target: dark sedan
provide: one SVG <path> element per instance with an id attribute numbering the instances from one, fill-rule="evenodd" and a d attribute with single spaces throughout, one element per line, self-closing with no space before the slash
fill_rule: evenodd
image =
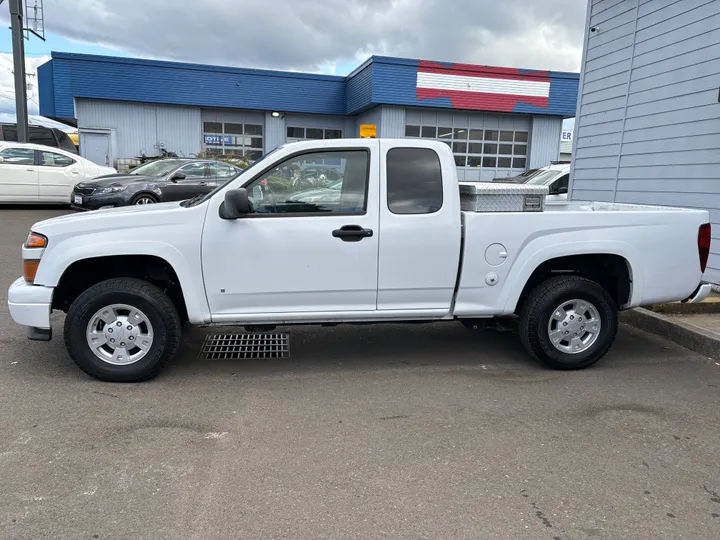
<path id="1" fill-rule="evenodd" d="M 238 174 L 242 170 L 230 164 L 211 160 L 161 159 L 140 166 L 127 173 L 115 174 L 98 177 L 78 184 L 74 187 L 71 197 L 71 204 L 75 209 L 92 210 L 101 208 L 184 200 L 209 192 Z"/>

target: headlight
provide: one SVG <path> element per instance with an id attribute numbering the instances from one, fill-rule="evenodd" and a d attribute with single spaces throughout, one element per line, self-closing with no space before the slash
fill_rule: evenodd
<path id="1" fill-rule="evenodd" d="M 123 191 L 128 188 L 126 187 L 128 186 L 109 186 L 111 187 L 98 188 L 95 192 L 95 194 L 101 194 L 114 193 L 118 192 Z"/>

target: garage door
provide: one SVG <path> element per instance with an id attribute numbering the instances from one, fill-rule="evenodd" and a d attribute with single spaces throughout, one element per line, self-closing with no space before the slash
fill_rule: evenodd
<path id="1" fill-rule="evenodd" d="M 406 114 L 405 137 L 433 139 L 444 142 L 452 149 L 458 169 L 459 179 L 468 181 L 489 180 L 498 177 L 514 176 L 525 171 L 527 166 L 530 121 L 528 117 L 517 115 L 489 115 L 478 113 L 454 113 L 407 109 Z"/>

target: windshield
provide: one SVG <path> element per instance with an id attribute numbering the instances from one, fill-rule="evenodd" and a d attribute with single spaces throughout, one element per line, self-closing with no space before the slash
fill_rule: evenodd
<path id="1" fill-rule="evenodd" d="M 181 165 L 183 162 L 179 160 L 161 160 L 157 161 L 154 161 L 140 166 L 130 171 L 130 174 L 136 175 L 155 176 L 162 176 L 167 174 Z"/>
<path id="2" fill-rule="evenodd" d="M 197 196 L 183 202 L 182 206 L 188 207 L 198 205 L 211 198 L 215 193 L 224 188 L 227 184 L 246 172 L 257 168 L 257 165 L 265 160 L 279 150 L 285 146 L 282 145 L 263 156 L 254 162 L 245 169 L 240 170 L 236 175 L 228 179 L 213 190 L 206 194 Z"/>
<path id="3" fill-rule="evenodd" d="M 532 185 L 546 185 L 550 183 L 553 179 L 562 174 L 563 170 L 551 169 L 540 173 L 530 178 L 525 184 Z"/>

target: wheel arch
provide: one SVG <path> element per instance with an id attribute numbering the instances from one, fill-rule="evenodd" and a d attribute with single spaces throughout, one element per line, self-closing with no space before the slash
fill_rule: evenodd
<path id="1" fill-rule="evenodd" d="M 66 311 L 77 296 L 90 287 L 105 280 L 115 278 L 138 278 L 153 284 L 163 289 L 173 302 L 182 320 L 188 320 L 188 311 L 185 296 L 177 273 L 171 264 L 163 258 L 156 255 L 108 255 L 80 259 L 73 262 L 63 271 L 54 289 L 53 295 L 52 308 Z"/>
<path id="2" fill-rule="evenodd" d="M 516 281 L 505 307 L 505 314 L 515 313 L 521 308 L 523 303 L 533 289 L 545 280 L 564 274 L 581 276 L 596 282 L 605 288 L 610 293 L 619 309 L 630 306 L 641 291 L 642 282 L 639 273 L 639 264 L 625 253 L 607 250 L 545 257 L 524 266 L 522 274 L 527 277 Z"/>

